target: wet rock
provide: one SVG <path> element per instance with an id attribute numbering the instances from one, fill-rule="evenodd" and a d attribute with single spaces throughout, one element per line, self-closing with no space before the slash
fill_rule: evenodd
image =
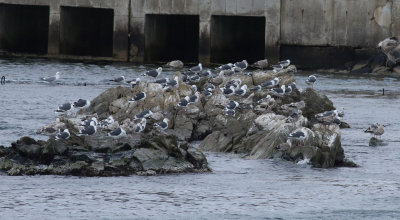
<path id="1" fill-rule="evenodd" d="M 313 89 L 309 88 L 307 88 L 301 95 L 302 99 L 305 103 L 305 107 L 303 111 L 303 115 L 308 118 L 312 118 L 316 114 L 327 111 L 334 110 L 335 108 L 332 103 L 326 95 L 318 93 Z"/>
<path id="2" fill-rule="evenodd" d="M 369 141 L 369 146 L 373 147 L 380 146 L 384 146 L 385 144 L 383 140 L 373 137 L 371 137 Z"/>

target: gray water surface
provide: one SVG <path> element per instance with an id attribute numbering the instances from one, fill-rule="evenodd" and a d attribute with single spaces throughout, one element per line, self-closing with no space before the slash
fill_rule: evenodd
<path id="1" fill-rule="evenodd" d="M 140 176 L 96 178 L 87 178 L 52 176 L 27 176 L 11 177 L 0 174 L 0 219 L 200 219 L 265 219 L 272 218 L 295 219 L 400 219 L 400 83 L 398 79 L 390 78 L 374 78 L 358 76 L 330 75 L 317 74 L 318 80 L 314 88 L 328 95 L 338 108 L 345 107 L 345 119 L 353 128 L 342 130 L 342 144 L 347 158 L 359 164 L 359 168 L 314 169 L 306 165 L 298 165 L 279 160 L 245 160 L 236 155 L 217 153 L 205 153 L 213 173 L 168 175 L 144 177 Z M 106 89 L 117 85 L 107 81 L 117 76 L 124 75 L 128 78 L 135 78 L 149 67 L 120 64 L 104 65 L 59 62 L 43 60 L 0 60 L 0 75 L 5 75 L 8 83 L 0 88 L 1 96 L 0 114 L 0 145 L 8 146 L 21 136 L 28 135 L 43 139 L 48 137 L 36 135 L 36 129 L 56 118 L 54 111 L 60 104 L 80 98 L 92 99 Z M 386 145 L 378 147 L 368 147 L 369 135 L 362 131 L 375 121 L 387 125 L 383 139 Z M 58 71 L 62 72 L 62 78 L 55 84 L 40 82 L 40 77 L 53 75 Z M 300 74 L 297 78 L 299 88 L 305 88 L 306 74 Z M 386 96 L 380 94 L 383 87 L 386 91 Z"/>

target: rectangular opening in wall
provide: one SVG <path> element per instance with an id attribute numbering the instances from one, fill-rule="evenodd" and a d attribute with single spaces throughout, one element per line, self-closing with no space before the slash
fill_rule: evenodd
<path id="1" fill-rule="evenodd" d="M 264 58 L 265 54 L 265 29 L 266 21 L 265 17 L 234 16 L 217 16 L 213 15 L 211 21 L 211 62 L 216 63 L 225 63 L 246 60 L 250 63 Z"/>
<path id="2" fill-rule="evenodd" d="M 280 45 L 280 55 L 281 59 L 290 59 L 292 63 L 301 68 L 306 69 L 331 68 L 344 67 L 346 63 L 355 59 L 355 53 L 354 48 L 348 47 L 317 46 L 310 46 L 288 45 Z"/>
<path id="3" fill-rule="evenodd" d="M 111 57 L 113 53 L 113 38 L 114 16 L 114 10 L 112 9 L 91 8 L 73 7 L 66 7 L 62 6 L 60 14 L 60 53 L 69 55 L 88 56 Z"/>
<path id="4" fill-rule="evenodd" d="M 48 39 L 49 13 L 49 6 L 43 6 L 20 5 L 6 4 L 0 4 L 0 50 L 11 52 L 24 53 L 45 54 L 47 53 Z"/>
<path id="5" fill-rule="evenodd" d="M 198 62 L 199 44 L 199 15 L 163 15 L 147 14 L 145 18 L 145 62 L 153 62 L 157 61 L 162 62 L 178 59 L 184 62 Z"/>

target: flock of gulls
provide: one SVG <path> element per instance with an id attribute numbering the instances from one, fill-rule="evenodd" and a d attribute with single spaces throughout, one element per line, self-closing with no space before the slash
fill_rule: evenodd
<path id="1" fill-rule="evenodd" d="M 208 97 L 214 95 L 218 88 L 220 92 L 228 98 L 231 96 L 244 96 L 250 92 L 256 92 L 262 90 L 267 90 L 271 93 L 258 102 L 271 103 L 285 95 L 290 93 L 297 88 L 294 82 L 288 85 L 279 86 L 280 78 L 276 77 L 252 88 L 248 88 L 240 79 L 233 79 L 224 85 L 219 85 L 209 84 L 200 92 L 195 84 L 202 78 L 212 79 L 221 76 L 232 76 L 235 74 L 251 75 L 251 72 L 244 72 L 249 66 L 248 61 L 244 60 L 239 62 L 225 64 L 218 67 L 213 72 L 210 70 L 204 70 L 201 63 L 182 72 L 182 82 L 191 85 L 192 95 L 183 97 L 179 101 L 176 107 L 184 111 L 186 107 L 199 101 L 201 96 Z M 128 133 L 120 126 L 112 126 L 110 130 L 110 125 L 118 124 L 111 115 L 107 118 L 100 121 L 94 117 L 90 119 L 82 120 L 81 127 L 77 135 L 92 135 L 96 133 L 99 128 L 108 130 L 108 136 L 115 137 L 125 136 Z M 150 78 L 153 83 L 161 84 L 165 90 L 179 87 L 179 79 L 177 76 L 172 79 L 168 78 L 160 78 L 163 68 L 160 67 L 143 72 L 142 76 Z M 288 60 L 281 61 L 274 65 L 269 66 L 268 60 L 264 59 L 256 62 L 252 65 L 253 68 L 264 69 L 271 67 L 273 72 L 278 75 L 278 73 L 293 74 L 297 72 L 296 67 Z M 318 122 L 324 125 L 340 124 L 345 112 L 338 110 L 334 110 L 314 115 Z M 148 118 L 154 113 L 150 110 L 145 110 L 142 112 L 133 116 L 133 121 L 138 121 L 135 125 L 134 132 L 139 133 L 145 130 Z M 90 104 L 89 100 L 80 99 L 75 102 L 62 104 L 55 111 L 59 113 L 64 113 L 76 109 L 87 108 Z M 224 110 L 227 117 L 234 117 L 236 112 L 240 105 L 237 101 L 230 100 Z M 286 138 L 298 140 L 299 144 L 307 138 L 307 131 L 304 129 L 299 129 L 289 134 Z M 109 80 L 121 84 L 127 84 L 134 88 L 142 79 L 138 78 L 128 80 L 123 76 Z M 375 137 L 383 134 L 384 130 L 382 125 L 374 124 L 364 132 L 372 133 Z M 302 113 L 297 107 L 288 115 L 287 122 L 291 123 L 295 123 Z M 55 134 L 56 139 L 68 139 L 71 132 L 67 129 L 57 131 L 52 129 Z M 158 129 L 162 131 L 168 128 L 169 119 L 165 118 L 163 120 L 153 124 L 154 128 Z M 147 97 L 145 92 L 139 92 L 129 99 L 130 103 L 143 101 Z M 183 62 L 176 60 L 167 63 L 165 66 L 175 69 L 180 69 L 184 68 Z M 317 80 L 316 75 L 310 75 L 305 83 L 313 87 Z M 58 71 L 55 76 L 42 78 L 43 81 L 52 82 L 60 78 L 60 74 Z M 251 104 L 249 108 L 254 108 Z"/>

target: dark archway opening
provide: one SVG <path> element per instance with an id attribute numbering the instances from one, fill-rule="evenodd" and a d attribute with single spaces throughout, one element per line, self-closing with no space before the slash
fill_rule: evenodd
<path id="1" fill-rule="evenodd" d="M 60 20 L 60 53 L 62 54 L 86 56 L 90 56 L 111 57 L 113 54 L 113 37 L 114 17 L 114 13 L 113 9 L 88 8 L 76 7 L 61 7 Z"/>
<path id="2" fill-rule="evenodd" d="M 240 61 L 245 59 L 250 63 L 264 58 L 265 54 L 265 28 L 266 22 L 265 17 L 232 16 L 212 16 L 211 27 L 211 62 L 216 63 L 224 63 Z"/>
<path id="3" fill-rule="evenodd" d="M 0 49 L 5 51 L 12 52 L 28 53 L 43 54 L 47 54 L 48 40 L 49 12 L 49 7 L 47 6 L 14 5 L 10 4 L 0 4 Z"/>
<path id="4" fill-rule="evenodd" d="M 153 62 L 155 61 L 162 62 L 178 59 L 184 62 L 198 62 L 199 44 L 199 15 L 159 15 L 149 14 L 146 15 L 145 28 L 145 62 Z"/>

